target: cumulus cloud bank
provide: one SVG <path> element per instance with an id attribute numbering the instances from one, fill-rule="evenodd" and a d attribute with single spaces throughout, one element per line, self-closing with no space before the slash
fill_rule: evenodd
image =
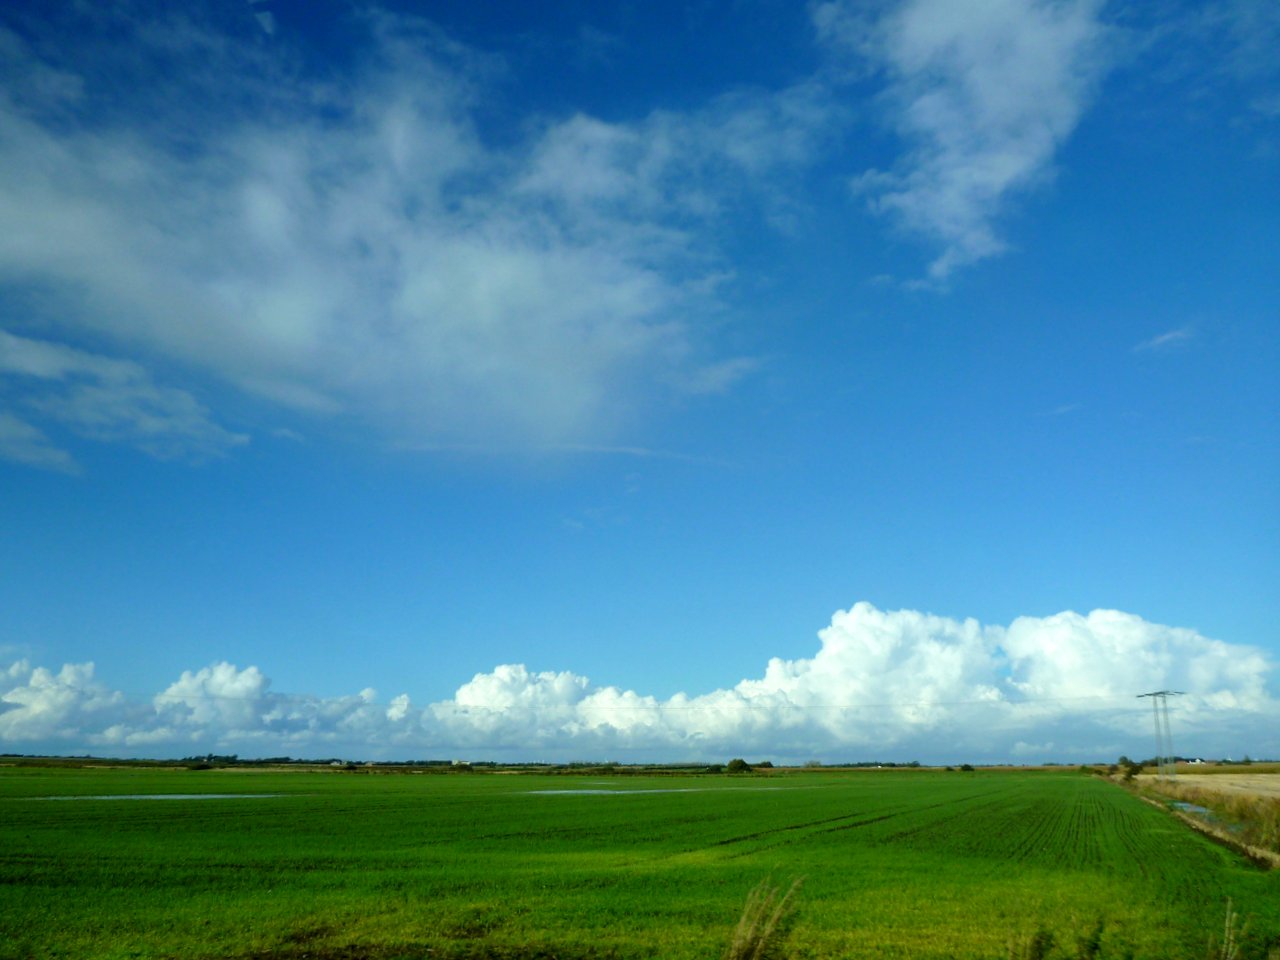
<path id="1" fill-rule="evenodd" d="M 186 673 L 147 704 L 132 703 L 95 680 L 93 664 L 67 665 L 57 674 L 21 661 L 0 676 L 0 742 L 14 748 L 178 755 L 211 751 L 261 755 L 333 755 L 404 758 L 688 760 L 739 754 L 784 761 L 880 759 L 1094 760 L 1147 752 L 1151 722 L 1138 693 L 1169 687 L 1187 692 L 1175 705 L 1175 737 L 1180 751 L 1215 755 L 1280 753 L 1280 706 L 1266 688 L 1272 665 L 1261 651 L 1116 611 L 1019 618 L 1005 628 L 904 610 L 887 612 L 861 602 L 834 615 L 812 657 L 770 660 L 761 675 L 715 691 L 661 699 L 594 683 L 572 672 L 532 671 L 523 665 L 502 665 L 463 684 L 449 700 L 415 707 L 407 693 L 382 703 L 370 689 L 346 697 L 320 698 L 274 692 L 260 669 L 219 663 Z"/>

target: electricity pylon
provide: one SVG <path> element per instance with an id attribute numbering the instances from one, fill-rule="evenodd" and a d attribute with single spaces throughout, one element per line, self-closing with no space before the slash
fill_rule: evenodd
<path id="1" fill-rule="evenodd" d="M 1173 753 L 1172 740 L 1168 714 L 1167 696 L 1182 695 L 1182 691 L 1161 690 L 1138 695 L 1138 698 L 1152 697 L 1156 745 L 1157 775 L 1159 779 L 1176 779 L 1176 759 Z"/>

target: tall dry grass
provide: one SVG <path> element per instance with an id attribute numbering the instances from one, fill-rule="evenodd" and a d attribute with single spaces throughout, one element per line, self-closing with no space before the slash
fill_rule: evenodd
<path id="1" fill-rule="evenodd" d="M 1240 949 L 1240 940 L 1245 931 L 1241 926 L 1239 915 L 1234 911 L 1232 902 L 1229 898 L 1227 905 L 1222 938 L 1220 944 L 1212 939 L 1209 943 L 1209 960 L 1237 960 Z"/>
<path id="2" fill-rule="evenodd" d="M 723 954 L 723 960 L 778 960 L 788 918 L 794 909 L 794 898 L 802 883 L 802 878 L 796 878 L 785 892 L 765 878 L 750 891 L 730 944 Z M 1104 920 L 1100 918 L 1077 938 L 1073 950 L 1057 940 L 1053 932 L 1043 925 L 1027 936 L 1009 941 L 1008 960 L 1098 960 L 1102 955 Z M 1248 934 L 1248 923 L 1236 912 L 1232 901 L 1228 898 L 1221 936 L 1209 935 L 1205 960 L 1239 960 Z M 1267 960 L 1280 960 L 1280 947 L 1272 946 L 1266 953 Z M 1255 945 L 1249 955 L 1259 955 Z M 1131 949 L 1122 955 L 1133 957 Z"/>
<path id="3" fill-rule="evenodd" d="M 767 879 L 761 881 L 749 894 L 731 941 L 723 956 L 724 960 L 762 960 L 774 956 L 785 933 L 785 922 L 794 908 L 794 897 L 802 883 L 802 878 L 796 878 L 784 893 Z"/>

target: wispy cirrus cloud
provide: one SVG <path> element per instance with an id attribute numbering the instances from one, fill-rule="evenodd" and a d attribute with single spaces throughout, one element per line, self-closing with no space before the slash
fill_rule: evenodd
<path id="1" fill-rule="evenodd" d="M 56 343 L 16 336 L 0 329 L 0 384 L 19 394 L 25 416 L 52 423 L 95 441 L 127 443 L 161 459 L 206 459 L 248 442 L 248 436 L 234 433 L 214 423 L 205 407 L 185 390 L 160 385 L 136 362 L 105 357 Z M 54 446 L 38 428 L 10 413 L 0 419 L 0 457 L 62 471 L 75 471 L 75 462 L 69 453 Z"/>
<path id="2" fill-rule="evenodd" d="M 160 393 L 172 370 L 203 378 L 201 401 L 217 410 L 219 385 L 281 408 L 271 414 L 357 424 L 408 448 L 624 446 L 628 427 L 670 398 L 729 391 L 761 364 L 716 342 L 721 292 L 736 280 L 719 239 L 731 228 L 794 230 L 811 195 L 801 175 L 827 170 L 856 117 L 846 73 L 824 69 L 770 89 L 729 89 L 685 110 L 657 109 L 613 121 L 572 109 L 522 117 L 498 139 L 485 136 L 486 109 L 504 67 L 499 58 L 454 42 L 426 21 L 350 6 L 351 50 L 338 79 L 308 71 L 277 19 L 264 23 L 262 6 L 183 5 L 158 14 L 144 4 L 119 3 L 41 11 L 0 10 L 0 219 L 0 291 L 37 292 L 15 333 L 134 359 Z M 897 136 L 901 156 L 852 177 L 858 195 L 890 223 L 938 247 L 925 281 L 940 286 L 961 269 L 1005 250 L 1000 221 L 1019 196 L 1045 183 L 1113 59 L 1100 0 L 999 0 L 963 10 L 943 0 L 861 3 L 827 0 L 809 8 L 816 34 L 834 60 L 877 89 L 876 114 Z M 88 392 L 11 408 L 5 428 L 10 459 L 61 469 L 52 423 L 108 441 L 138 442 L 121 426 L 177 397 L 134 396 L 132 414 Z M 1266 71 L 1247 26 L 1272 20 L 1226 0 L 1205 30 L 1238 38 L 1239 73 Z M 850 155 L 845 173 L 866 163 Z"/>
<path id="3" fill-rule="evenodd" d="M 1185 76 L 1203 92 L 1217 88 L 1232 88 L 1252 112 L 1266 121 L 1280 115 L 1280 65 L 1274 53 L 1280 42 L 1280 7 L 1271 3 L 1259 3 L 1252 0 L 1206 0 L 1177 11 L 1160 32 L 1162 43 L 1156 48 L 1165 58 L 1167 71 Z"/>
<path id="4" fill-rule="evenodd" d="M 930 282 L 943 282 L 960 268 L 1001 253 L 1007 247 L 996 226 L 1012 199 L 1052 178 L 1054 156 L 1078 124 L 1108 66 L 1105 28 L 1100 20 L 1101 0 L 1003 0 L 975 5 L 959 5 L 943 0 L 915 0 L 889 5 L 832 0 L 812 8 L 817 32 L 838 54 L 859 59 L 885 78 L 882 106 L 886 124 L 901 136 L 908 151 L 891 170 L 870 169 L 852 180 L 873 211 L 940 245 L 943 250 L 927 269 Z"/>
<path id="5" fill-rule="evenodd" d="M 54 444 L 39 428 L 11 413 L 0 410 L 0 458 L 34 467 L 66 473 L 79 473 L 79 466 L 70 453 Z"/>
<path id="6" fill-rule="evenodd" d="M 1154 336 L 1137 344 L 1132 348 L 1134 352 L 1149 352 L 1169 350 L 1187 345 L 1194 337 L 1194 329 L 1189 326 L 1182 326 Z"/>
<path id="7" fill-rule="evenodd" d="M 779 171 L 809 162 L 834 107 L 818 86 L 727 95 L 691 113 L 657 111 L 633 121 L 609 123 L 583 114 L 528 118 L 525 135 L 497 146 L 484 140 L 477 122 L 492 63 L 418 20 L 365 11 L 353 14 L 354 66 L 341 86 L 312 76 L 290 59 L 286 42 L 264 44 L 250 7 L 240 17 L 173 10 L 161 16 L 122 4 L 61 15 L 56 36 L 76 35 L 75 49 L 43 35 L 38 17 L 0 35 L 7 63 L 0 103 L 0 217 L 17 228 L 0 237 L 0 284 L 41 290 L 22 329 L 71 347 L 82 336 L 183 369 L 305 415 L 366 423 L 399 442 L 606 444 L 659 397 L 726 390 L 754 366 L 751 359 L 718 353 L 699 321 L 714 309 L 716 278 L 726 276 L 709 225 L 746 205 L 766 219 L 785 216 L 786 202 L 769 184 Z M 126 413 L 91 420 L 85 396 L 44 403 L 46 414 L 106 440 Z M 165 85 L 149 82 L 164 66 Z"/>
<path id="8" fill-rule="evenodd" d="M 0 678 L 0 743 L 40 743 L 49 749 L 93 747 L 180 754 L 192 744 L 239 752 L 382 756 L 464 755 L 505 759 L 611 758 L 680 760 L 746 754 L 785 760 L 914 757 L 942 762 L 961 758 L 1007 760 L 1037 753 L 1036 759 L 1105 759 L 1146 746 L 1149 716 L 1135 694 L 1167 686 L 1188 692 L 1178 703 L 1179 740 L 1187 752 L 1275 752 L 1280 709 L 1266 687 L 1273 667 L 1261 651 L 1111 610 L 1019 618 L 1005 628 L 906 610 L 885 612 L 862 602 L 833 616 L 812 656 L 770 659 L 760 676 L 706 693 L 680 694 L 664 699 L 596 683 L 569 670 L 536 670 L 510 663 L 470 678 L 447 700 L 415 706 L 407 693 L 380 703 L 372 689 L 333 699 L 275 692 L 262 670 L 220 662 L 184 674 L 148 704 L 129 703 L 94 679 L 92 664 L 68 666 L 57 674 L 19 662 Z"/>

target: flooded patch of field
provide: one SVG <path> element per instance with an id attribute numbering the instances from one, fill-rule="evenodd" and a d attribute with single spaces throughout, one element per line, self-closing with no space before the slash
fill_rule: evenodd
<path id="1" fill-rule="evenodd" d="M 252 799 L 282 797 L 288 795 L 279 793 L 175 793 L 173 794 L 122 794 L 100 795 L 63 795 L 36 797 L 30 799 L 53 801 L 122 801 L 126 800 L 141 801 L 241 799 Z"/>
<path id="2" fill-rule="evenodd" d="M 581 788 L 565 789 L 549 789 L 526 791 L 527 795 L 597 796 L 609 795 L 662 794 L 687 793 L 721 792 L 727 788 L 720 787 L 708 787 L 706 788 L 660 788 L 638 789 Z M 743 791 L 774 791 L 792 788 L 776 787 L 748 787 L 746 788 L 736 788 L 734 792 Z"/>
<path id="3" fill-rule="evenodd" d="M 573 789 L 550 789 L 526 791 L 527 795 L 552 796 L 593 796 L 645 794 L 682 793 L 705 792 L 705 789 L 693 788 L 643 789 L 575 788 Z"/>

